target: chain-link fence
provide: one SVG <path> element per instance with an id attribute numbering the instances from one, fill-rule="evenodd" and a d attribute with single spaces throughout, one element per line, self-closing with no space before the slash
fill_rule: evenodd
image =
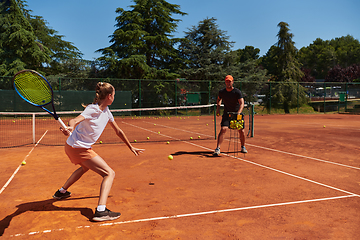
<path id="1" fill-rule="evenodd" d="M 81 103 L 91 103 L 96 92 L 94 90 L 97 82 L 102 81 L 111 83 L 117 91 L 114 103 L 111 108 L 115 109 L 161 107 L 170 107 L 206 104 L 215 104 L 219 90 L 225 87 L 224 81 L 190 80 L 183 79 L 169 80 L 121 79 L 81 79 L 55 78 L 49 77 L 48 79 L 54 90 L 55 106 L 58 111 L 64 111 L 83 110 Z M 298 108 L 306 104 L 312 106 L 316 111 L 323 112 L 335 111 L 340 112 L 352 112 L 356 113 L 360 112 L 360 83 L 342 83 L 338 82 L 334 83 L 323 82 L 301 83 L 255 82 L 245 82 L 235 80 L 234 86 L 242 91 L 245 97 L 245 101 L 261 105 L 263 105 L 270 114 L 274 109 L 291 108 Z M 15 92 L 12 86 L 12 77 L 0 77 L 0 112 L 33 112 L 36 108 L 24 102 Z"/>

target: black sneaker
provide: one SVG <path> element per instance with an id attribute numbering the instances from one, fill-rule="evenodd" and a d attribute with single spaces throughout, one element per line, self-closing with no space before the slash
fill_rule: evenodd
<path id="1" fill-rule="evenodd" d="M 96 221 L 106 221 L 118 219 L 121 215 L 121 213 L 117 212 L 113 212 L 106 208 L 105 211 L 99 211 L 96 209 L 95 208 L 95 213 L 93 219 L 91 220 Z"/>
<path id="2" fill-rule="evenodd" d="M 60 200 L 66 198 L 70 197 L 71 196 L 71 192 L 66 191 L 65 193 L 61 193 L 59 189 L 53 196 L 53 198 Z"/>

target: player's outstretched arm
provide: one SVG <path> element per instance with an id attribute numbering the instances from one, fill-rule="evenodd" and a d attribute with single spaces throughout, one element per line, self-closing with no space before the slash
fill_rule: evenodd
<path id="1" fill-rule="evenodd" d="M 144 151 L 145 151 L 145 149 L 141 149 L 133 147 L 127 138 L 125 134 L 119 127 L 115 121 L 114 122 L 110 122 L 111 127 L 112 127 L 121 140 L 126 144 L 133 153 L 137 156 Z"/>

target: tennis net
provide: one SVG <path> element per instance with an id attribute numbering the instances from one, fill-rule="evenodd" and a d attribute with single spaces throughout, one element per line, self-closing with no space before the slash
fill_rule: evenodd
<path id="1" fill-rule="evenodd" d="M 131 142 L 161 141 L 168 141 L 183 140 L 192 138 L 193 140 L 214 139 L 215 135 L 216 118 L 214 118 L 214 105 L 197 105 L 195 106 L 167 107 L 155 108 L 119 109 L 111 110 L 117 123 Z M 66 138 L 59 130 L 59 126 L 52 116 L 45 112 L 35 112 L 31 113 L 17 112 L 0 112 L 0 128 L 1 132 L 0 139 L 0 148 L 7 148 L 34 144 L 46 133 L 44 137 L 39 144 L 51 146 L 59 146 L 64 144 Z M 115 134 L 112 128 L 108 124 L 97 143 L 122 143 L 121 139 Z M 56 112 L 65 124 L 71 119 L 79 115 L 82 111 L 68 111 L 66 112 Z"/>
<path id="2" fill-rule="evenodd" d="M 203 105 L 172 107 L 146 108 L 122 109 L 110 109 L 119 127 L 124 131 L 130 142 L 136 143 L 149 142 L 166 142 L 186 140 L 191 140 L 195 141 L 211 139 L 215 139 L 220 126 L 217 126 L 215 113 L 216 105 L 211 104 L 207 105 Z M 35 144 L 44 135 L 39 145 L 56 146 L 64 145 L 66 138 L 59 129 L 58 123 L 47 112 L 0 112 L 0 148 L 8 148 Z M 110 125 L 107 125 L 103 133 L 96 144 L 122 143 L 121 139 L 116 135 Z M 253 137 L 254 129 L 253 125 L 254 117 L 253 108 L 247 104 L 243 111 L 245 115 L 246 127 L 245 131 L 248 137 Z M 56 112 L 66 125 L 69 120 L 79 115 L 83 111 Z"/>

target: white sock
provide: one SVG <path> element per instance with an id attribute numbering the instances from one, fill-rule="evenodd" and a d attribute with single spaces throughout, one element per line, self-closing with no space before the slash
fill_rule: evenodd
<path id="1" fill-rule="evenodd" d="M 106 205 L 98 205 L 97 207 L 97 211 L 105 211 L 106 207 Z"/>
<path id="2" fill-rule="evenodd" d="M 58 190 L 62 193 L 65 193 L 67 190 L 62 187 Z"/>

